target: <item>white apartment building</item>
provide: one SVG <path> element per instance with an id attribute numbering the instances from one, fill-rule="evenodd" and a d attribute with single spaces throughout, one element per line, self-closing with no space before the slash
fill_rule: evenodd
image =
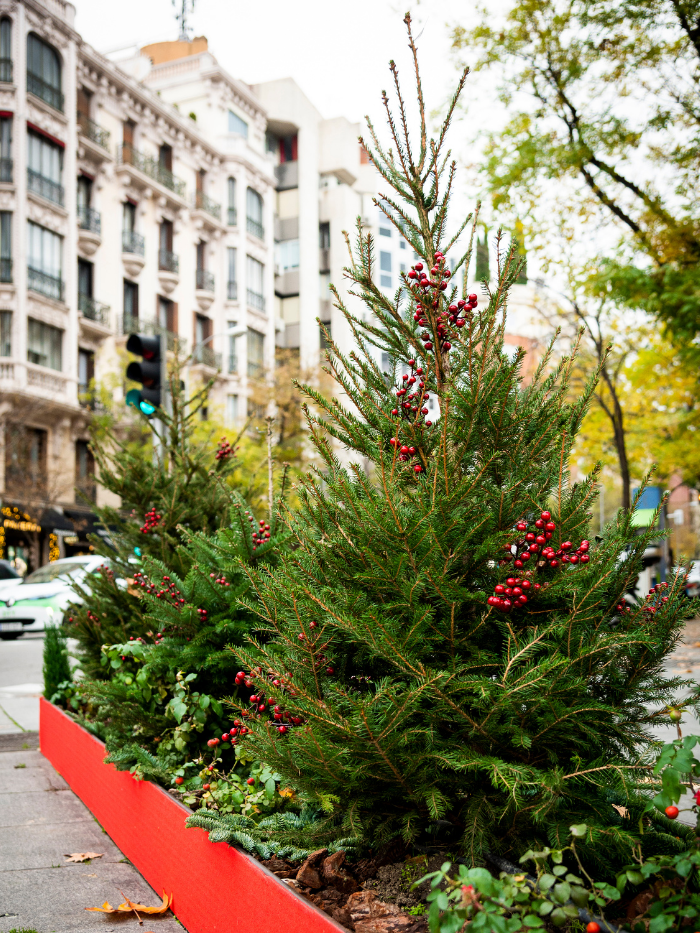
<path id="1" fill-rule="evenodd" d="M 122 63 L 111 62 L 84 43 L 73 27 L 75 8 L 64 0 L 0 0 L 0 413 L 3 449 L 0 464 L 1 530 L 0 557 L 18 558 L 31 566 L 85 546 L 85 534 L 92 529 L 92 516 L 74 487 L 95 497 L 94 468 L 87 444 L 90 403 L 86 394 L 92 380 L 114 386 L 115 398 L 122 396 L 125 334 L 132 330 L 165 332 L 193 351 L 189 380 L 216 378 L 213 399 L 234 420 L 246 412 L 249 378 L 269 371 L 274 359 L 273 249 L 274 171 L 265 150 L 266 114 L 250 89 L 214 65 L 207 79 L 207 107 L 183 113 L 138 79 L 151 68 L 158 73 L 158 48 Z M 228 334 L 232 324 L 247 329 L 247 337 L 233 341 Z"/>

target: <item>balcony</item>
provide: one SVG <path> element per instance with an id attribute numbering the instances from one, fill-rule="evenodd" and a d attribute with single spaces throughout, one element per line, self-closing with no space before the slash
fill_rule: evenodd
<path id="1" fill-rule="evenodd" d="M 227 283 L 227 300 L 237 300 L 238 296 L 238 292 L 237 281 L 234 280 Z"/>
<path id="2" fill-rule="evenodd" d="M 213 351 L 208 345 L 200 346 L 193 348 L 192 359 L 193 363 L 197 364 L 220 371 L 222 367 L 222 355 Z"/>
<path id="3" fill-rule="evenodd" d="M 86 230 L 98 235 L 101 235 L 101 214 L 97 211 L 89 207 L 79 206 L 77 209 L 78 225 L 81 230 Z"/>
<path id="4" fill-rule="evenodd" d="M 64 112 L 64 96 L 61 90 L 46 82 L 43 78 L 28 71 L 27 74 L 27 91 L 42 100 L 56 110 L 62 113 Z"/>
<path id="5" fill-rule="evenodd" d="M 64 190 L 63 186 L 51 179 L 47 178 L 39 173 L 30 168 L 27 169 L 28 181 L 28 190 L 37 195 L 62 207 L 64 206 Z"/>
<path id="6" fill-rule="evenodd" d="M 264 238 L 264 228 L 262 223 L 250 217 L 247 217 L 247 231 L 258 239 L 263 240 Z"/>
<path id="7" fill-rule="evenodd" d="M 214 292 L 215 284 L 215 276 L 210 272 L 203 269 L 196 269 L 196 289 L 205 291 Z"/>
<path id="8" fill-rule="evenodd" d="M 220 222 L 221 220 L 221 205 L 211 199 L 201 191 L 197 191 L 193 203 L 193 210 L 198 211 L 202 211 Z"/>
<path id="9" fill-rule="evenodd" d="M 179 280 L 179 257 L 168 249 L 161 249 L 158 255 L 159 279 L 162 291 L 167 295 L 171 294 L 177 285 Z"/>
<path id="10" fill-rule="evenodd" d="M 13 79 L 13 63 L 12 59 L 4 58 L 0 58 L 0 83 L 12 83 Z"/>
<path id="11" fill-rule="evenodd" d="M 118 161 L 121 166 L 132 167 L 181 199 L 185 200 L 186 188 L 185 182 L 178 178 L 161 164 L 157 159 L 142 153 L 127 142 L 118 147 Z"/>
<path id="12" fill-rule="evenodd" d="M 0 258 L 0 283 L 13 283 L 13 260 L 10 258 Z"/>
<path id="13" fill-rule="evenodd" d="M 10 158 L 0 158 L 0 182 L 5 183 L 13 183 L 13 160 Z"/>
<path id="14" fill-rule="evenodd" d="M 91 296 L 83 293 L 79 293 L 78 298 L 78 307 L 83 317 L 106 328 L 109 328 L 109 318 L 110 306 L 102 303 L 96 300 Z"/>
<path id="15" fill-rule="evenodd" d="M 277 165 L 274 169 L 277 181 L 277 190 L 286 190 L 298 187 L 298 161 L 290 161 Z"/>
<path id="16" fill-rule="evenodd" d="M 77 117 L 77 121 L 81 135 L 95 144 L 105 151 L 109 151 L 110 132 L 101 127 L 86 115 L 78 111 Z"/>
<path id="17" fill-rule="evenodd" d="M 250 289 L 247 289 L 247 302 L 249 307 L 264 312 L 265 310 L 265 297 L 262 295 Z"/>
<path id="18" fill-rule="evenodd" d="M 227 211 L 227 222 L 228 226 L 237 226 L 237 209 L 234 207 L 229 207 Z"/>
<path id="19" fill-rule="evenodd" d="M 122 234 L 122 260 L 126 271 L 129 277 L 133 278 L 139 275 L 145 264 L 145 244 L 144 237 L 134 231 L 124 230 Z"/>
<path id="20" fill-rule="evenodd" d="M 60 277 L 53 276 L 30 266 L 28 268 L 28 288 L 48 298 L 62 302 L 64 301 L 64 283 Z"/>

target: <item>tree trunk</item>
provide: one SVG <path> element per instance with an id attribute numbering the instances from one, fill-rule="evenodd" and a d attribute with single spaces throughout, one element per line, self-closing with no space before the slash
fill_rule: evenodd
<path id="1" fill-rule="evenodd" d="M 622 487 L 622 507 L 628 510 L 631 506 L 630 483 L 630 473 L 626 447 L 626 440 L 623 411 L 614 385 L 607 371 L 607 367 L 603 366 L 601 375 L 610 392 L 612 401 L 612 412 L 606 404 L 601 405 L 608 415 L 612 423 L 614 442 L 618 458 Z"/>

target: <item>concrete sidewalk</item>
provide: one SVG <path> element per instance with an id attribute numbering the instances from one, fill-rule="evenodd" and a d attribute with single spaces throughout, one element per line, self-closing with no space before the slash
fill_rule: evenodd
<path id="1" fill-rule="evenodd" d="M 157 895 L 112 842 L 86 808 L 38 750 L 38 735 L 26 732 L 0 737 L 0 933 L 23 928 L 29 933 L 73 933 L 79 931 L 95 931 L 99 933 L 182 933 L 184 927 L 172 916 L 145 918 L 141 927 L 134 916 L 126 919 L 88 912 L 83 908 L 101 906 L 106 900 L 114 907 L 123 902 L 122 892 L 132 900 L 148 905 L 160 904 L 160 891 Z M 87 863 L 66 863 L 66 854 L 81 852 L 103 853 L 102 857 Z M 153 830 L 145 825 L 145 835 Z"/>

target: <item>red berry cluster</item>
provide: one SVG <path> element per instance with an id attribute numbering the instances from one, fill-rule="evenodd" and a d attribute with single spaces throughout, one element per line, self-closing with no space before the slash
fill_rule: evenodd
<path id="1" fill-rule="evenodd" d="M 267 678 L 270 683 L 270 688 L 254 693 L 249 697 L 249 701 L 253 708 L 253 713 L 259 716 L 267 712 L 271 717 L 277 732 L 281 735 L 285 735 L 294 727 L 302 725 L 304 721 L 302 718 L 291 713 L 278 704 L 274 696 L 270 695 L 269 689 L 284 691 L 284 681 L 270 674 Z M 254 681 L 258 675 L 254 673 L 247 674 L 240 670 L 236 675 L 235 682 L 237 686 L 244 685 L 249 688 L 254 688 Z M 244 727 L 240 731 L 241 735 L 246 734 L 249 730 Z"/>
<path id="2" fill-rule="evenodd" d="M 252 536 L 253 551 L 257 550 L 257 548 L 261 546 L 269 540 L 271 536 L 271 532 L 270 525 L 266 523 L 264 519 L 259 520 L 258 529 L 253 528 L 255 520 L 247 509 L 245 513 L 251 526 Z"/>
<path id="3" fill-rule="evenodd" d="M 227 460 L 235 455 L 235 450 L 229 443 L 225 437 L 222 437 L 216 452 L 215 457 L 216 460 Z"/>
<path id="4" fill-rule="evenodd" d="M 642 611 L 652 615 L 660 609 L 669 601 L 669 597 L 660 594 L 668 588 L 668 584 L 666 582 L 657 584 L 650 589 L 645 599 L 645 604 Z"/>
<path id="5" fill-rule="evenodd" d="M 428 327 L 430 322 L 428 317 L 429 309 L 438 309 L 440 293 L 446 290 L 451 273 L 445 264 L 445 255 L 438 250 L 435 254 L 435 264 L 430 270 L 432 279 L 425 273 L 421 262 L 416 263 L 408 274 L 409 285 L 416 300 L 416 307 L 413 318 L 420 327 Z M 437 315 L 436 321 L 435 336 L 442 352 L 449 352 L 452 346 L 450 339 L 451 335 L 448 327 L 462 328 L 479 301 L 475 294 L 470 294 L 467 300 L 461 299 L 455 304 L 451 304 L 447 310 Z M 425 329 L 421 334 L 425 349 L 429 351 L 433 349 L 432 335 Z"/>
<path id="6" fill-rule="evenodd" d="M 144 523 L 139 530 L 143 533 L 146 534 L 158 525 L 161 521 L 162 515 L 157 512 L 154 506 L 144 515 Z"/>
<path id="7" fill-rule="evenodd" d="M 147 594 L 167 601 L 176 608 L 179 608 L 187 602 L 181 592 L 177 587 L 176 583 L 171 580 L 170 576 L 166 575 L 162 576 L 162 583 L 161 588 L 151 581 L 142 572 L 138 571 L 134 573 L 134 583 L 144 589 Z"/>
<path id="8" fill-rule="evenodd" d="M 498 583 L 494 589 L 494 596 L 489 597 L 487 601 L 489 605 L 504 612 L 509 612 L 514 608 L 526 605 L 529 599 L 546 584 L 539 584 L 527 579 L 536 571 L 543 571 L 548 568 L 556 568 L 561 564 L 587 564 L 590 559 L 588 553 L 590 545 L 588 540 L 583 540 L 577 549 L 572 553 L 573 544 L 569 541 L 564 541 L 556 551 L 549 543 L 556 528 L 549 511 L 542 511 L 539 518 L 530 525 L 527 521 L 521 520 L 514 527 L 523 535 L 514 543 L 505 545 L 506 554 L 500 562 L 502 566 L 514 558 L 514 568 L 520 571 L 532 558 L 536 565 L 530 570 L 523 570 L 522 577 L 508 577 L 505 585 Z"/>
<path id="9" fill-rule="evenodd" d="M 429 399 L 426 382 L 428 378 L 421 366 L 416 367 L 416 359 L 409 359 L 408 364 L 411 368 L 411 373 L 402 375 L 402 385 L 396 389 L 396 397 L 400 400 L 400 408 L 393 409 L 391 413 L 395 418 L 401 414 L 403 420 L 411 422 L 416 426 L 429 411 L 425 404 Z M 391 442 L 394 447 L 398 444 L 398 439 L 394 438 Z M 424 422 L 429 428 L 433 423 L 428 420 Z"/>
<path id="10" fill-rule="evenodd" d="M 226 581 L 225 576 L 218 577 L 216 573 L 210 573 L 209 578 L 214 579 L 215 583 L 223 586 L 230 587 L 231 584 Z"/>

